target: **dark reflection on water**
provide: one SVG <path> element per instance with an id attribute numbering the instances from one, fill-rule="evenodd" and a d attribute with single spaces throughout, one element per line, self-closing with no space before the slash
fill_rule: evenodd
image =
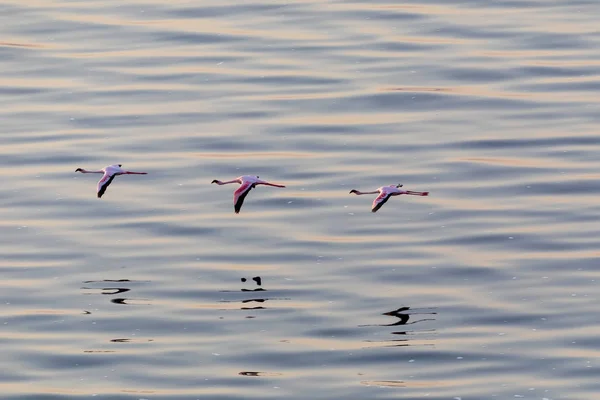
<path id="1" fill-rule="evenodd" d="M 107 287 L 97 288 L 87 287 L 82 287 L 81 289 L 87 291 L 82 294 L 87 295 L 101 294 L 104 295 L 114 295 L 124 293 L 131 291 L 131 288 L 117 287 Z M 150 301 L 147 299 L 121 298 L 114 298 L 109 300 L 112 303 L 122 305 L 152 305 L 149 303 L 141 303 L 145 301 Z M 86 281 L 83 283 L 98 283 L 102 284 L 108 282 L 114 283 L 115 282 L 121 283 L 130 282 L 134 282 L 128 279 L 111 280 L 91 281 Z"/>
<path id="2" fill-rule="evenodd" d="M 117 298 L 109 300 L 111 303 L 123 305 L 153 305 L 150 303 L 146 303 L 144 302 L 149 301 L 148 299 L 128 298 Z"/>
<path id="3" fill-rule="evenodd" d="M 238 375 L 253 377 L 274 377 L 281 376 L 284 374 L 270 372 L 250 371 L 243 371 L 238 373 L 240 374 Z"/>
<path id="4" fill-rule="evenodd" d="M 140 339 L 122 338 L 118 339 L 111 339 L 110 342 L 119 343 L 139 342 L 152 342 L 155 340 L 151 339 L 142 340 Z"/>
<path id="5" fill-rule="evenodd" d="M 426 321 L 434 321 L 434 318 L 426 318 L 415 321 L 408 322 L 412 315 L 437 315 L 437 312 L 425 311 L 419 311 L 422 310 L 432 310 L 436 308 L 423 308 L 411 309 L 410 307 L 404 306 L 392 311 L 382 313 L 382 315 L 391 316 L 397 318 L 399 320 L 389 324 L 367 325 L 359 325 L 360 327 L 373 326 L 395 326 L 402 325 L 413 324 Z"/>
<path id="6" fill-rule="evenodd" d="M 100 290 L 102 290 L 101 294 L 108 295 L 112 295 L 126 292 L 131 290 L 127 288 L 103 288 Z M 87 288 L 85 287 L 81 289 L 87 290 L 85 289 L 89 290 L 91 288 Z M 87 293 L 85 294 L 89 294 L 91 293 Z"/>
<path id="7" fill-rule="evenodd" d="M 259 276 L 257 276 L 252 278 L 252 280 L 259 286 L 263 285 L 262 284 L 262 278 Z M 247 278 L 242 277 L 240 281 L 245 283 L 247 280 Z"/>
<path id="8" fill-rule="evenodd" d="M 242 303 L 241 310 L 259 310 L 268 309 L 264 305 L 251 307 L 252 306 L 245 306 L 251 303 L 258 303 L 263 304 L 269 301 L 282 301 L 291 300 L 290 298 L 272 297 L 253 297 L 251 298 L 246 298 L 239 300 L 220 300 L 219 303 Z M 266 292 L 267 290 L 261 287 L 259 288 L 249 289 L 243 288 L 239 291 L 243 293 L 252 292 Z M 259 276 L 258 276 L 251 278 L 258 286 L 262 285 L 262 278 Z M 220 293 L 237 293 L 236 291 L 222 290 L 221 289 Z M 247 278 L 242 277 L 240 281 L 244 283 L 247 282 Z M 249 318 L 255 318 L 253 317 L 246 317 Z"/>
<path id="9" fill-rule="evenodd" d="M 242 303 L 247 303 L 252 302 L 263 303 L 267 301 L 269 299 L 251 299 L 247 300 L 243 300 Z M 244 306 L 246 307 L 242 307 L 239 309 L 246 310 L 251 310 L 263 309 L 267 308 L 263 306 L 258 306 L 252 307 Z"/>
<path id="10" fill-rule="evenodd" d="M 383 313 L 382 315 L 392 316 L 400 320 L 396 322 L 391 324 L 379 325 L 382 326 L 392 326 L 401 325 L 412 324 L 425 321 L 433 321 L 436 319 L 430 318 L 421 319 L 416 321 L 408 322 L 412 315 L 436 315 L 438 312 L 417 312 L 421 309 L 412 309 L 409 307 L 401 307 L 389 312 Z M 428 308 L 431 309 L 436 309 L 434 308 Z"/>
<path id="11" fill-rule="evenodd" d="M 423 343 L 424 340 L 433 340 L 430 336 L 424 337 L 422 335 L 435 335 L 438 331 L 433 328 L 429 329 L 424 329 L 405 331 L 393 331 L 388 333 L 395 335 L 420 336 L 403 339 L 373 340 L 363 340 L 363 342 L 374 343 L 379 343 L 383 345 L 382 347 L 392 347 L 421 346 L 434 346 L 434 343 Z M 429 311 L 437 308 L 413 308 L 406 306 L 400 308 L 381 314 L 397 318 L 399 320 L 392 323 L 386 324 L 359 325 L 359 327 L 385 327 L 410 325 L 430 321 L 435 321 L 435 318 L 423 318 L 409 322 L 412 315 L 437 315 L 437 312 Z"/>
<path id="12" fill-rule="evenodd" d="M 260 299 L 252 299 L 242 300 L 242 303 L 244 303 L 257 302 L 262 303 L 264 302 L 269 299 L 262 299 L 258 298 Z"/>
<path id="13" fill-rule="evenodd" d="M 257 286 L 261 286 L 262 284 L 262 279 L 260 276 L 257 276 L 252 278 L 252 279 L 256 284 Z M 242 291 L 262 291 L 267 290 L 262 288 L 248 289 L 243 288 Z M 244 283 L 248 280 L 246 278 L 242 277 L 240 281 Z"/>

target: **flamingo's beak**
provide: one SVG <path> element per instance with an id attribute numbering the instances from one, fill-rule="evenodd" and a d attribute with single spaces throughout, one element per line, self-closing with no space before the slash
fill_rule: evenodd
<path id="1" fill-rule="evenodd" d="M 78 168 L 74 171 L 77 172 L 78 172 L 82 170 L 81 168 Z"/>
<path id="2" fill-rule="evenodd" d="M 218 183 L 218 180 L 213 180 L 211 183 L 211 184 L 216 183 Z"/>

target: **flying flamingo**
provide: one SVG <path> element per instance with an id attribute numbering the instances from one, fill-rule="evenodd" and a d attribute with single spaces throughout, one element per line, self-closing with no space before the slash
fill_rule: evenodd
<path id="1" fill-rule="evenodd" d="M 119 175 L 132 174 L 148 174 L 145 172 L 135 172 L 123 170 L 121 167 L 121 164 L 114 164 L 106 167 L 98 171 L 89 171 L 81 168 L 77 168 L 74 172 L 89 173 L 100 173 L 104 175 L 100 180 L 97 185 L 97 194 L 98 198 L 101 198 L 115 177 Z"/>
<path id="2" fill-rule="evenodd" d="M 353 193 L 357 195 L 372 194 L 380 193 L 374 200 L 372 206 L 372 213 L 376 212 L 388 201 L 390 197 L 395 196 L 406 194 L 407 195 L 428 196 L 429 192 L 420 192 L 398 189 L 404 185 L 399 184 L 395 185 L 383 186 L 374 191 L 368 192 L 363 192 L 354 189 L 349 192 L 351 194 Z"/>
<path id="3" fill-rule="evenodd" d="M 233 183 L 238 183 L 242 185 L 234 192 L 234 210 L 237 215 L 240 211 L 242 206 L 245 199 L 248 194 L 255 186 L 260 185 L 264 185 L 283 188 L 285 187 L 284 185 L 274 184 L 261 180 L 260 180 L 258 176 L 251 176 L 245 175 L 232 180 L 223 182 L 215 179 L 210 183 L 215 183 L 219 185 L 223 185 Z"/>

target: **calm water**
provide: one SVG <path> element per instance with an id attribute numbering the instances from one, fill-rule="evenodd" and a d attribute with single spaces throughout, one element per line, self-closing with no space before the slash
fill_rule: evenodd
<path id="1" fill-rule="evenodd" d="M 600 6 L 596 0 L 279 1 L 131 0 L 127 1 L 5 0 L 0 6 L 1 203 L 0 264 L 0 390 L 3 399 L 351 399 L 598 399 L 600 390 L 599 238 Z M 240 215 L 233 214 L 232 187 L 211 185 L 211 179 L 228 180 L 245 173 L 288 185 L 286 189 L 261 187 L 250 194 Z M 391 183 L 403 183 L 407 189 L 431 191 L 430 197 L 395 197 L 376 214 L 369 212 L 373 196 L 349 196 L 349 189 L 371 190 Z M 97 176 L 74 174 L 76 167 L 96 169 L 115 162 L 150 175 L 118 177 L 100 201 L 95 196 Z M 410 309 L 384 316 L 402 306 Z"/>

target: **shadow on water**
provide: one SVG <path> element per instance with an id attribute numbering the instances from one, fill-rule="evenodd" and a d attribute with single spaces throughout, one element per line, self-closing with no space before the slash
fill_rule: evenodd
<path id="1" fill-rule="evenodd" d="M 395 310 L 383 313 L 381 314 L 383 315 L 397 318 L 397 321 L 387 324 L 373 324 L 359 325 L 359 327 L 393 327 L 409 325 L 430 321 L 435 321 L 435 318 L 423 318 L 411 321 L 411 317 L 414 315 L 437 315 L 437 312 L 428 310 L 435 310 L 435 308 L 420 308 L 412 309 L 409 307 L 401 307 Z M 406 338 L 404 339 L 394 339 L 377 341 L 371 340 L 365 340 L 362 342 L 373 343 L 377 343 L 386 344 L 381 347 L 402 347 L 419 345 L 424 346 L 433 346 L 433 343 L 412 343 L 416 338 Z M 404 335 L 408 336 L 425 334 L 426 335 L 432 335 L 436 334 L 436 329 L 422 329 L 420 330 L 410 330 L 394 331 L 389 333 L 395 335 Z M 420 340 L 432 340 L 429 338 L 424 339 L 419 337 Z"/>

